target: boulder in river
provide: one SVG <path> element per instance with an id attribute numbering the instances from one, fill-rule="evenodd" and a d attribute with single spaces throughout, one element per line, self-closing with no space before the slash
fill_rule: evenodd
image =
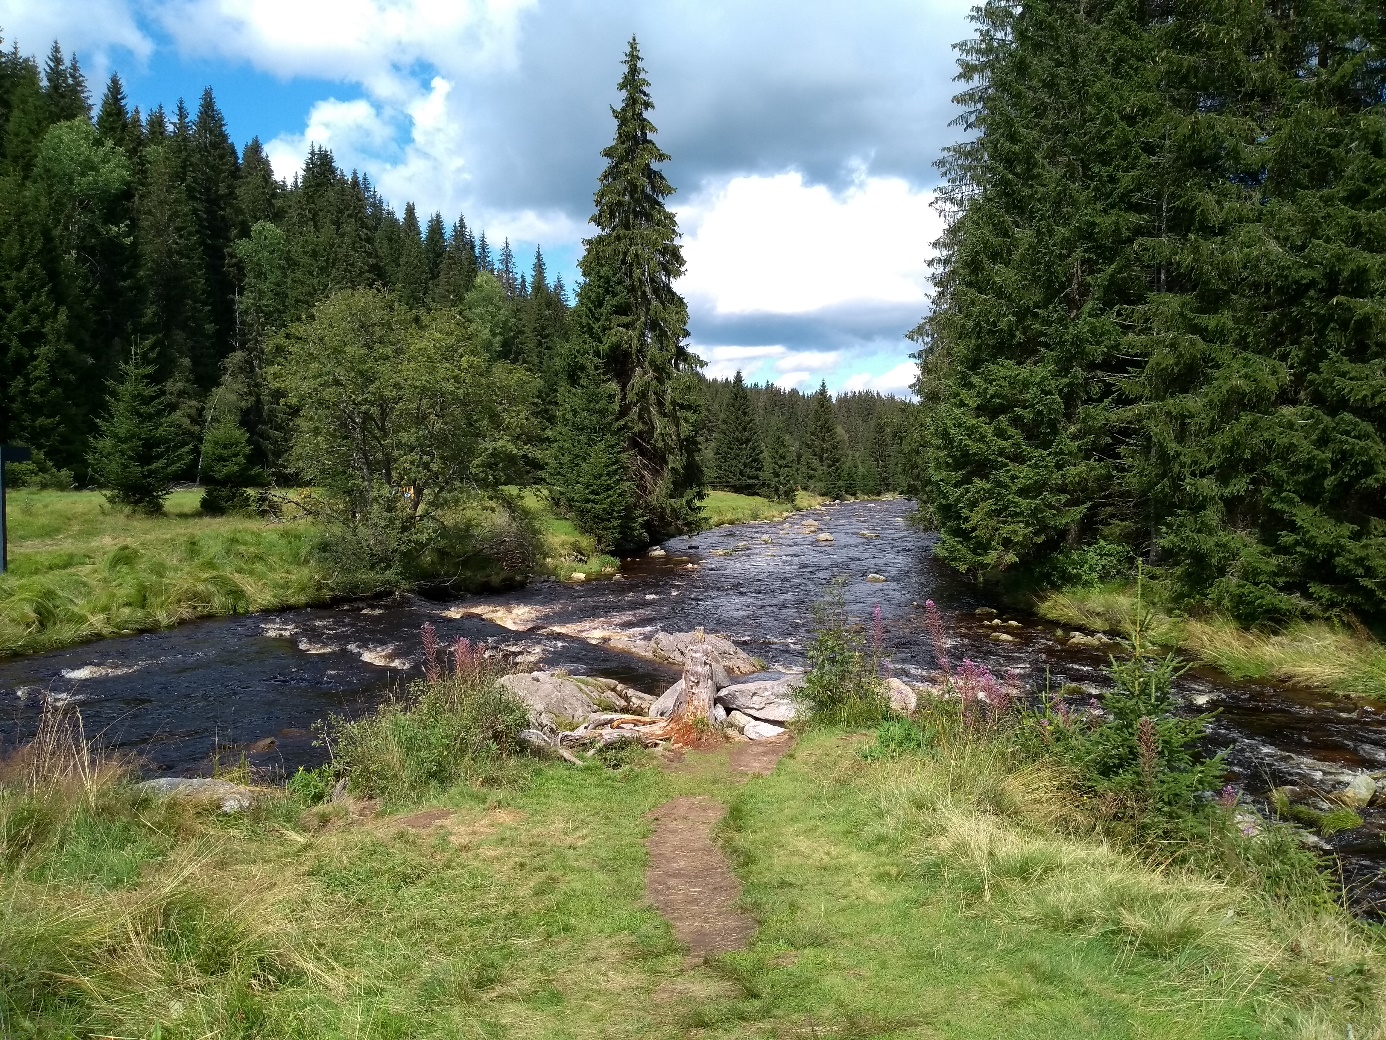
<path id="1" fill-rule="evenodd" d="M 559 718 L 576 721 L 586 720 L 597 708 L 587 689 L 571 677 L 552 672 L 538 671 L 530 673 L 516 673 L 502 677 L 499 682 L 524 703 L 529 710 L 531 721 L 540 729 L 554 729 Z"/>
<path id="2" fill-rule="evenodd" d="M 833 535 L 826 533 L 821 533 L 816 536 L 816 541 L 820 543 L 832 543 L 834 539 Z"/>
<path id="3" fill-rule="evenodd" d="M 747 716 L 765 721 L 780 722 L 792 720 L 796 715 L 796 705 L 793 698 L 793 691 L 796 684 L 790 679 L 760 681 L 730 686 L 720 691 L 717 700 L 730 712 L 739 712 Z"/>
<path id="4" fill-rule="evenodd" d="M 1016 641 L 1014 636 L 1004 632 L 997 631 L 992 633 L 989 637 L 990 641 L 1002 643 L 1010 643 Z"/>
<path id="5" fill-rule="evenodd" d="M 710 660 L 721 667 L 729 676 L 740 676 L 753 674 L 762 669 L 759 664 L 724 637 L 708 634 L 703 639 Z M 683 664 L 688 647 L 698 639 L 698 634 L 693 632 L 681 633 L 658 632 L 649 640 L 647 656 L 676 664 Z M 718 678 L 714 668 L 714 680 Z"/>
<path id="6" fill-rule="evenodd" d="M 653 558 L 662 558 L 667 556 L 667 552 L 661 547 L 657 546 L 649 551 L 647 555 Z"/>
<path id="7" fill-rule="evenodd" d="M 243 812 L 250 808 L 254 800 L 254 792 L 249 788 L 220 779 L 202 778 L 163 777 L 142 782 L 136 786 L 138 790 L 162 798 L 172 798 L 205 805 L 215 805 L 223 812 L 228 814 Z"/>
<path id="8" fill-rule="evenodd" d="M 1338 796 L 1338 800 L 1343 804 L 1351 808 L 1364 808 L 1370 805 L 1377 793 L 1377 782 L 1368 773 L 1358 773 Z"/>
<path id="9" fill-rule="evenodd" d="M 888 580 L 886 577 L 877 573 L 871 573 L 866 576 L 865 580 L 869 583 L 884 583 Z"/>

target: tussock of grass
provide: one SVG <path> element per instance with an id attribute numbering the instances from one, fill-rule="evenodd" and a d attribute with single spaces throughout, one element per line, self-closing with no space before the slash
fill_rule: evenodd
<path id="1" fill-rule="evenodd" d="M 269 524 L 255 517 L 205 517 L 197 512 L 198 495 L 186 491 L 170 497 L 168 517 L 148 517 L 112 509 L 96 493 L 20 491 L 10 496 L 12 550 L 10 574 L 0 577 L 0 655 L 37 651 L 125 632 L 163 628 L 198 617 L 242 613 L 321 601 L 328 592 L 316 569 L 312 528 L 303 523 Z"/>
<path id="2" fill-rule="evenodd" d="M 1366 634 L 1323 621 L 1294 623 L 1275 633 L 1244 629 L 1230 619 L 1217 617 L 1182 617 L 1157 608 L 1149 634 L 1156 645 L 1169 650 L 1181 650 L 1238 680 L 1281 681 L 1328 689 L 1344 694 L 1386 700 L 1386 647 Z M 1124 631 L 1129 628 L 1137 607 L 1134 588 L 1124 586 L 1062 591 L 1042 595 L 1034 607 L 1040 616 L 1060 624 L 1100 631 Z"/>

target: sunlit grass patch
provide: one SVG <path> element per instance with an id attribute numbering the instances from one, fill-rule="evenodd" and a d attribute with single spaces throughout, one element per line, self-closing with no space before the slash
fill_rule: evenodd
<path id="1" fill-rule="evenodd" d="M 712 527 L 763 520 L 779 520 L 792 511 L 789 505 L 772 501 L 762 497 L 745 495 L 723 491 L 709 491 L 703 503 L 703 514 L 705 526 Z"/>
<path id="2" fill-rule="evenodd" d="M 1386 648 L 1368 634 L 1325 621 L 1295 622 L 1277 631 L 1246 630 L 1231 619 L 1215 616 L 1182 617 L 1157 600 L 1149 634 L 1155 644 L 1164 648 L 1182 651 L 1238 680 L 1281 681 L 1333 690 L 1344 694 L 1386 700 Z M 1071 589 L 1042 595 L 1034 606 L 1040 616 L 1063 625 L 1121 633 L 1129 628 L 1137 606 L 1134 586 L 1108 586 L 1091 589 Z M 1152 606 L 1148 586 L 1143 605 Z"/>

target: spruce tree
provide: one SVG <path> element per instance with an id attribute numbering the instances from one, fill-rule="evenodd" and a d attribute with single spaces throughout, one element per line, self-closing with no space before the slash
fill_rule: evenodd
<path id="1" fill-rule="evenodd" d="M 447 247 L 440 264 L 438 277 L 433 289 L 432 302 L 435 307 L 459 308 L 476 281 L 478 266 L 474 242 L 464 216 L 459 216 L 452 229 L 448 239 Z"/>
<path id="2" fill-rule="evenodd" d="M 113 72 L 109 80 L 98 111 L 96 129 L 102 142 L 114 145 L 133 155 L 138 134 L 137 124 L 133 135 L 130 115 L 122 82 L 118 74 Z"/>
<path id="3" fill-rule="evenodd" d="M 602 154 L 607 161 L 595 197 L 595 235 L 586 241 L 580 266 L 585 279 L 574 316 L 582 344 L 617 386 L 640 505 L 652 538 L 697 526 L 703 487 L 698 457 L 696 372 L 701 362 L 687 349 L 687 306 L 672 284 L 684 271 L 675 218 L 664 202 L 674 191 L 658 166 L 670 159 L 654 142 L 655 128 L 649 117 L 652 105 L 636 39 L 630 39 L 620 83 L 621 105 L 611 110 L 616 124 L 614 141 Z"/>
<path id="4" fill-rule="evenodd" d="M 842 433 L 839 429 L 832 399 L 823 380 L 813 397 L 803 444 L 805 481 L 811 491 L 833 498 L 845 497 L 844 486 L 847 480 L 845 451 Z"/>
<path id="5" fill-rule="evenodd" d="M 559 509 L 595 541 L 599 552 L 617 551 L 640 545 L 646 533 L 627 447 L 627 435 L 619 408 L 619 390 L 587 359 L 579 359 L 568 385 L 560 393 L 554 431 L 549 449 L 546 479 Z"/>
<path id="6" fill-rule="evenodd" d="M 428 289 L 430 294 L 440 275 L 443 260 L 447 250 L 447 240 L 442 216 L 440 212 L 435 211 L 429 218 L 424 235 L 424 253 L 427 261 L 428 281 Z"/>
<path id="7" fill-rule="evenodd" d="M 743 494 L 755 494 L 760 492 L 764 465 L 763 447 L 751 397 L 746 388 L 741 371 L 737 370 L 729 392 L 722 404 L 721 416 L 713 443 L 713 479 L 717 486 Z"/>
<path id="8" fill-rule="evenodd" d="M 236 190 L 239 226 L 243 236 L 258 222 L 271 222 L 277 219 L 281 186 L 274 176 L 273 169 L 258 137 L 253 137 L 242 152 Z"/>
<path id="9" fill-rule="evenodd" d="M 793 503 L 798 487 L 795 446 L 787 434 L 782 423 L 776 420 L 770 423 L 765 442 L 763 466 L 761 480 L 762 493 L 774 500 Z"/>
<path id="10" fill-rule="evenodd" d="M 404 218 L 397 232 L 391 234 L 398 240 L 398 254 L 395 264 L 396 274 L 394 284 L 402 299 L 408 306 L 416 308 L 421 306 L 427 297 L 431 284 L 430 265 L 414 203 L 410 202 L 406 205 Z"/>
<path id="11" fill-rule="evenodd" d="M 172 414 L 164 393 L 153 380 L 155 368 L 137 348 L 120 366 L 117 377 L 109 383 L 108 411 L 100 422 L 88 461 L 92 473 L 111 503 L 153 513 L 162 511 L 163 502 L 190 461 L 192 453 L 184 438 L 184 431 Z"/>

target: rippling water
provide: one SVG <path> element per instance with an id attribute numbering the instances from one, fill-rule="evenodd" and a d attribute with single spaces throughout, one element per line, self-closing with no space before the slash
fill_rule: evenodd
<path id="1" fill-rule="evenodd" d="M 1015 668 L 1034 682 L 1076 683 L 1097 691 L 1105 683 L 1106 652 L 1065 649 L 1052 639 L 1053 627 L 1014 613 L 1013 643 L 992 642 L 990 628 L 974 611 L 985 604 L 976 591 L 931 558 L 934 536 L 907 525 L 910 502 L 847 503 L 798 515 L 783 523 L 738 525 L 664 543 L 667 555 L 627 561 L 621 579 L 577 585 L 543 583 L 512 593 L 441 603 L 413 597 L 191 623 L 169 631 L 121 638 L 0 663 L 0 740 L 11 745 L 26 735 L 44 698 L 77 703 L 89 734 L 139 754 L 149 772 L 205 773 L 215 755 L 246 756 L 258 766 L 284 770 L 323 760 L 310 728 L 330 713 L 367 709 L 417 669 L 419 628 L 435 623 L 442 639 L 482 639 L 544 666 L 609 676 L 651 693 L 661 693 L 676 676 L 672 670 L 590 644 L 582 632 L 704 628 L 726 634 L 777 671 L 801 667 L 814 605 L 834 578 L 843 576 L 849 611 L 863 617 L 879 607 L 894 668 L 904 677 L 923 676 L 935 667 L 921 621 L 924 600 L 933 599 L 949 618 L 954 659 L 968 656 L 997 670 Z M 1234 779 L 1256 793 L 1280 783 L 1305 783 L 1334 791 L 1356 770 L 1386 770 L 1386 720 L 1380 712 L 1329 696 L 1265 685 L 1232 683 L 1191 672 L 1179 681 L 1180 695 L 1218 711 L 1212 743 L 1227 750 Z M 1360 904 L 1386 903 L 1378 873 L 1386 861 L 1386 810 L 1371 809 L 1364 827 L 1334 840 Z M 463 611 L 480 609 L 527 631 L 516 631 Z"/>

